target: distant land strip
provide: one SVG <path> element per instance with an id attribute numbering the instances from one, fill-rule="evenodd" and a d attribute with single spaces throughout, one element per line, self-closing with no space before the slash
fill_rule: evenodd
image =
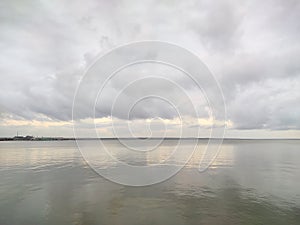
<path id="1" fill-rule="evenodd" d="M 0 137 L 0 141 L 58 141 L 71 140 L 75 140 L 75 138 L 71 138 L 57 137 L 37 137 L 26 135 L 28 136 L 22 136 L 6 137 Z"/>
<path id="2" fill-rule="evenodd" d="M 160 139 L 167 140 L 180 140 L 178 139 L 187 140 L 196 140 L 194 139 L 203 140 L 222 140 L 227 141 L 244 140 L 244 141 L 251 140 L 300 140 L 299 138 L 219 138 L 199 137 L 119 137 L 121 138 L 113 137 L 92 138 L 81 138 L 51 137 L 37 137 L 27 135 L 27 136 L 2 137 L 0 137 L 0 141 L 67 141 L 74 140 L 72 141 L 79 140 L 116 140 L 120 139 L 127 140 L 162 140 Z"/>

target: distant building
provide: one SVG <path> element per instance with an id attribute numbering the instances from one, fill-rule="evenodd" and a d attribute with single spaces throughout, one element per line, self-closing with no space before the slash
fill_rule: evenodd
<path id="1" fill-rule="evenodd" d="M 13 140 L 34 140 L 34 137 L 32 136 L 26 135 L 28 136 L 22 136 L 16 135 L 18 136 L 13 137 Z"/>
<path id="2" fill-rule="evenodd" d="M 27 135 L 25 138 L 24 136 L 24 140 L 34 140 L 34 137 L 32 136 Z"/>
<path id="3" fill-rule="evenodd" d="M 24 136 L 22 136 L 16 135 L 18 136 L 15 136 L 14 135 L 13 140 L 23 140 L 24 138 Z"/>

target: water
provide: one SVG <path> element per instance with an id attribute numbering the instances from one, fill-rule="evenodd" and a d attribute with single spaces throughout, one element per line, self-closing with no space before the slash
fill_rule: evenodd
<path id="1" fill-rule="evenodd" d="M 223 145 L 220 155 L 208 171 L 204 173 L 198 173 L 197 168 L 200 153 L 195 154 L 185 168 L 172 178 L 162 183 L 146 187 L 131 187 L 115 184 L 101 177 L 91 170 L 82 158 L 73 141 L 49 142 L 0 142 L 0 225 L 31 224 L 83 224 L 88 225 L 97 224 L 122 225 L 131 224 L 231 224 L 300 224 L 300 140 L 264 140 L 258 141 L 242 140 L 227 140 Z M 116 156 L 136 164 L 140 163 L 144 164 L 162 160 L 168 155 L 169 146 L 175 145 L 174 141 L 170 140 L 156 153 L 147 153 L 149 157 L 134 159 L 134 155 L 122 154 L 117 142 L 113 140 L 107 140 L 106 144 L 110 146 Z M 86 145 L 96 149 L 97 141 L 86 141 Z"/>

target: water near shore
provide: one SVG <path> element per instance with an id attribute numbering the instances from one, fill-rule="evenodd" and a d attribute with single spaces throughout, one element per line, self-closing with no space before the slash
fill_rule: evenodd
<path id="1" fill-rule="evenodd" d="M 217 159 L 208 171 L 204 173 L 198 173 L 199 154 L 195 154 L 185 168 L 172 178 L 162 183 L 145 187 L 131 187 L 115 184 L 99 176 L 83 160 L 74 141 L 16 142 L 5 141 L 0 143 L 0 225 L 43 224 L 82 224 L 86 225 L 99 224 L 129 224 L 162 224 L 166 225 L 199 224 L 284 224 L 295 225 L 300 223 L 300 140 L 226 140 Z M 116 140 L 105 140 L 117 157 L 135 163 L 147 163 L 165 156 L 171 146 L 176 144 L 176 140 L 169 140 L 163 145 L 170 146 L 157 149 L 158 153 L 145 157 L 139 157 L 135 159 L 133 155 L 122 154 L 122 148 Z M 92 149 L 97 147 L 97 141 L 84 141 Z M 205 141 L 201 141 L 200 145 L 205 145 Z M 187 147 L 191 144 L 187 141 Z"/>

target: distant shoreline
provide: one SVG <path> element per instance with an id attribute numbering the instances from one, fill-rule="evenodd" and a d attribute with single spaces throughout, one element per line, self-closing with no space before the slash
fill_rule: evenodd
<path id="1" fill-rule="evenodd" d="M 60 141 L 71 140 L 75 140 L 75 138 L 71 138 L 57 137 L 41 137 L 25 136 L 16 136 L 14 137 L 0 137 L 0 141 Z"/>
<path id="2" fill-rule="evenodd" d="M 149 138 L 143 137 L 133 137 L 135 138 L 129 137 L 125 137 L 117 138 L 113 137 L 93 138 L 75 138 L 55 137 L 38 137 L 26 136 L 22 137 L 18 136 L 19 137 L 0 137 L 0 141 L 67 141 L 88 140 L 116 140 L 120 139 L 127 140 L 148 140 L 146 139 L 155 140 L 161 140 L 159 139 L 168 140 L 181 140 L 179 139 L 186 140 L 196 140 L 194 139 L 201 140 L 221 140 L 221 138 L 211 138 L 199 137 L 201 138 L 191 137 L 182 138 L 176 137 L 163 137 L 165 138 L 157 137 L 153 137 Z M 273 141 L 280 140 L 300 140 L 300 138 L 248 138 L 223 138 L 224 141 L 228 141 L 232 140 L 233 141 L 237 140 L 241 141 L 254 140 L 260 141 L 267 140 L 275 140 Z"/>

